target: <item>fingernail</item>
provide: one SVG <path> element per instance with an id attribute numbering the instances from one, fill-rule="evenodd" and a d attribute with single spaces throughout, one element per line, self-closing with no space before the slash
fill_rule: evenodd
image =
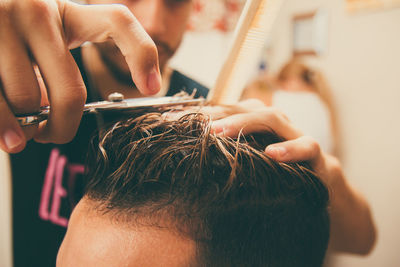
<path id="1" fill-rule="evenodd" d="M 285 147 L 279 146 L 268 146 L 265 151 L 266 151 L 266 153 L 273 157 L 280 157 L 280 158 L 284 157 L 287 153 L 287 149 Z"/>
<path id="2" fill-rule="evenodd" d="M 154 94 L 161 90 L 161 77 L 158 70 L 157 71 L 157 67 L 154 67 L 150 72 L 148 75 L 147 80 L 147 89 L 149 90 L 150 94 Z"/>
<path id="3" fill-rule="evenodd" d="M 223 132 L 224 130 L 225 129 L 221 126 L 212 126 L 212 129 L 213 133 L 218 134 Z"/>
<path id="4" fill-rule="evenodd" d="M 4 142 L 6 146 L 9 150 L 11 150 L 21 145 L 23 141 L 23 140 L 19 134 L 13 130 L 9 129 L 11 130 L 6 130 L 6 131 L 3 136 Z"/>
<path id="5" fill-rule="evenodd" d="M 218 123 L 219 122 L 214 122 L 213 124 L 212 122 L 211 128 L 213 133 L 219 135 L 219 134 L 223 134 L 225 130 L 224 124 Z"/>

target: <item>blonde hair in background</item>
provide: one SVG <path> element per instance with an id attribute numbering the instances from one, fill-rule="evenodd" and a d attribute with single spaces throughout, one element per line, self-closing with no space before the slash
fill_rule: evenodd
<path id="1" fill-rule="evenodd" d="M 306 84 L 309 89 L 314 93 L 317 94 L 322 101 L 328 108 L 331 121 L 331 125 L 333 137 L 334 151 L 333 151 L 336 156 L 339 156 L 340 152 L 339 145 L 339 134 L 338 123 L 336 113 L 336 108 L 333 100 L 332 91 L 327 80 L 323 74 L 319 71 L 311 68 L 305 64 L 297 58 L 294 58 L 283 66 L 277 75 L 277 82 L 280 83 L 288 80 L 292 78 L 296 78 L 299 79 Z"/>

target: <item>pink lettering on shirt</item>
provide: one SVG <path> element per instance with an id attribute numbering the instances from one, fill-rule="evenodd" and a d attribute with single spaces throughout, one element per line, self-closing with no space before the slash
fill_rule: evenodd
<path id="1" fill-rule="evenodd" d="M 53 186 L 53 179 L 59 153 L 58 149 L 53 149 L 51 152 L 49 162 L 45 176 L 45 180 L 43 186 L 39 210 L 39 217 L 43 219 L 44 220 L 49 220 L 49 214 L 48 210 L 50 198 L 51 191 Z"/>
<path id="2" fill-rule="evenodd" d="M 55 175 L 55 181 L 54 185 L 52 203 L 51 207 L 50 220 L 51 221 L 56 224 L 59 225 L 66 227 L 68 223 L 68 219 L 59 216 L 61 202 L 61 198 L 63 198 L 67 196 L 67 192 L 66 191 L 62 186 L 63 175 L 65 166 L 67 162 L 67 160 L 65 156 L 60 156 L 57 162 L 56 170 Z"/>
<path id="3" fill-rule="evenodd" d="M 68 184 L 73 186 L 74 185 L 77 174 L 82 174 L 84 171 L 84 166 L 79 164 L 69 164 L 67 159 L 64 155 L 60 155 L 59 150 L 55 148 L 51 152 L 42 190 L 39 208 L 39 217 L 42 219 L 67 228 L 68 219 L 60 215 L 60 208 L 63 200 L 67 199 L 67 191 L 63 186 L 64 175 L 68 180 Z M 70 190 L 74 188 L 69 186 Z"/>

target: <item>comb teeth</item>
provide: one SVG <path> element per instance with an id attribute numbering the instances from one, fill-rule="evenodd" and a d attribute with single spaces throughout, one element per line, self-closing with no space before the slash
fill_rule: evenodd
<path id="1" fill-rule="evenodd" d="M 236 27 L 232 44 L 226 60 L 220 72 L 213 90 L 210 95 L 211 102 L 217 104 L 233 104 L 238 101 L 245 86 L 256 67 L 259 58 L 263 50 L 265 43 L 269 36 L 274 22 L 284 1 L 285 0 L 248 0 L 243 10 L 242 14 Z"/>

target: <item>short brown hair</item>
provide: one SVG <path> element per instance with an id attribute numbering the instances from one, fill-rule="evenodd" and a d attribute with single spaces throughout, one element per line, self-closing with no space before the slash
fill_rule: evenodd
<path id="1" fill-rule="evenodd" d="M 328 190 L 320 179 L 304 164 L 292 163 L 288 164 L 276 162 L 262 153 L 266 145 L 282 140 L 273 132 L 246 136 L 241 135 L 234 139 L 213 134 L 210 128 L 210 119 L 205 115 L 198 113 L 185 115 L 176 121 L 166 121 L 161 113 L 152 113 L 135 118 L 119 121 L 113 125 L 100 136 L 89 157 L 88 168 L 86 197 L 101 204 L 102 210 L 106 212 L 117 212 L 115 217 L 150 218 L 153 226 L 161 225 L 163 220 L 172 222 L 172 229 L 194 240 L 197 245 L 197 255 L 193 262 L 194 266 L 267 266 L 286 267 L 299 266 L 310 267 L 322 265 L 329 237 Z"/>

